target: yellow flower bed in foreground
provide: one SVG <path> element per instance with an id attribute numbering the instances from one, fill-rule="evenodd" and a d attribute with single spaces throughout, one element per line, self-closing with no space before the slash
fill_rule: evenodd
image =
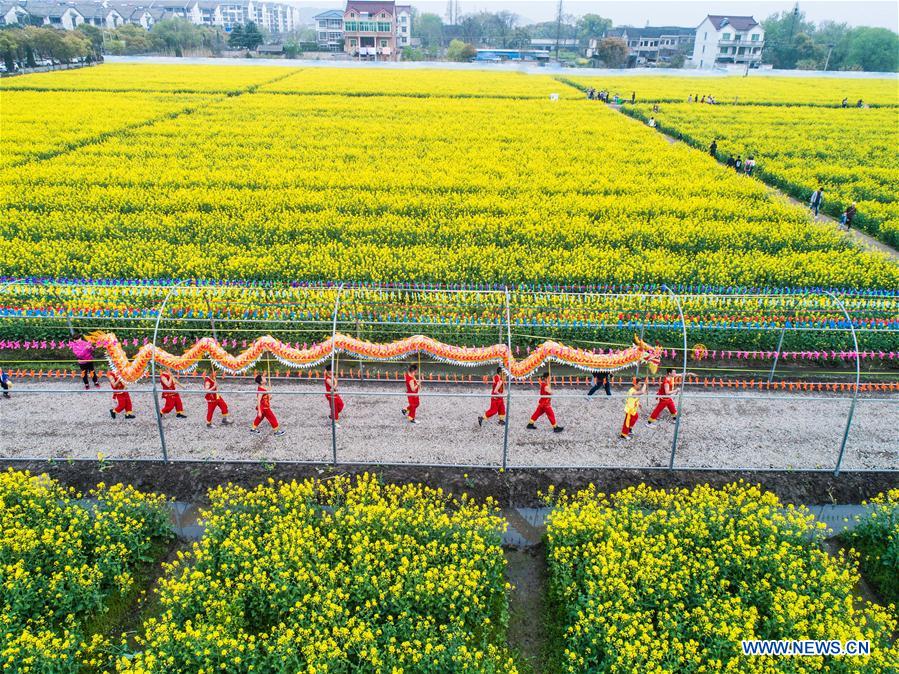
<path id="1" fill-rule="evenodd" d="M 689 96 L 713 96 L 719 104 L 745 103 L 838 106 L 847 97 L 851 106 L 861 99 L 868 104 L 899 106 L 899 81 L 896 77 L 876 78 L 798 77 L 770 76 L 751 73 L 747 78 L 741 75 L 684 77 L 656 75 L 640 76 L 625 74 L 605 74 L 601 76 L 575 76 L 565 77 L 579 86 L 610 90 L 610 95 L 618 94 L 629 102 L 632 92 L 636 93 L 638 103 L 664 101 L 686 103 Z"/>
<path id="2" fill-rule="evenodd" d="M 319 482 L 268 483 L 250 491 L 230 485 L 211 491 L 204 538 L 193 547 L 191 563 L 175 562 L 160 587 L 161 616 L 146 622 L 141 651 L 132 658 L 120 658 L 117 670 L 130 673 L 303 672 L 310 674 L 361 672 L 407 674 L 426 673 L 514 674 L 517 670 L 506 650 L 506 586 L 500 538 L 504 525 L 491 502 L 483 506 L 417 485 L 383 486 L 367 474 L 354 482 L 340 476 Z"/>
<path id="3" fill-rule="evenodd" d="M 712 672 L 864 672 L 870 674 L 894 672 L 899 654 L 889 638 L 897 623 L 888 611 L 870 604 L 858 608 L 852 590 L 859 577 L 845 557 L 835 560 L 820 548 L 820 528 L 806 510 L 783 506 L 774 495 L 740 483 L 717 490 L 707 486 L 667 492 L 641 485 L 608 497 L 590 489 L 576 495 L 559 495 L 548 521 L 549 592 L 561 639 L 554 656 L 560 670 L 579 674 L 607 672 L 675 673 Z M 871 640 L 870 657 L 743 657 L 741 639 Z"/>
<path id="4" fill-rule="evenodd" d="M 737 175 L 684 145 L 673 145 L 637 122 L 587 101 L 313 96 L 256 93 L 215 101 L 192 114 L 165 120 L 21 169 L 0 171 L 0 255 L 8 275 L 237 278 L 463 282 L 666 283 L 893 288 L 899 286 L 899 268 L 887 257 L 858 250 L 830 226 L 812 223 L 803 210 L 771 197 L 765 186 Z M 39 102 L 31 108 L 36 117 L 46 112 Z M 46 92 L 46 106 L 55 107 L 53 92 Z"/>
<path id="5" fill-rule="evenodd" d="M 164 496 L 140 493 L 129 486 L 99 486 L 89 495 L 97 501 L 89 505 L 76 503 L 79 495 L 46 477 L 10 470 L 0 473 L 0 640 L 0 670 L 22 674 L 80 672 L 84 668 L 100 670 L 112 646 L 105 635 L 85 635 L 85 622 L 105 610 L 106 602 L 114 593 L 125 594 L 132 588 L 135 564 L 147 560 L 154 540 L 171 536 Z"/>

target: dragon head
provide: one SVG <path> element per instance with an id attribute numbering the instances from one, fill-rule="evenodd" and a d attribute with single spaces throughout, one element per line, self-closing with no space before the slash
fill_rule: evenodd
<path id="1" fill-rule="evenodd" d="M 635 334 L 634 337 L 634 343 L 641 352 L 641 362 L 645 363 L 650 373 L 655 374 L 660 366 L 662 349 L 659 345 L 651 346 Z"/>

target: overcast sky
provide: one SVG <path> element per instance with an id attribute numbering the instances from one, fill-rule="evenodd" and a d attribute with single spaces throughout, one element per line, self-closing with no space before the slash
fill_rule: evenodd
<path id="1" fill-rule="evenodd" d="M 746 0 L 712 0 L 704 1 L 686 0 L 619 0 L 615 2 L 589 2 L 581 0 L 563 0 L 564 13 L 579 15 L 587 13 L 596 13 L 612 19 L 616 25 L 666 25 L 697 26 L 707 14 L 726 14 L 751 15 L 760 20 L 774 13 L 792 9 L 794 2 L 754 2 Z M 833 20 L 850 24 L 886 27 L 899 33 L 899 4 L 894 0 L 815 0 L 798 4 L 811 21 Z M 459 0 L 461 13 L 509 10 L 521 16 L 524 23 L 552 20 L 555 16 L 557 3 L 550 0 Z M 421 12 L 433 12 L 445 17 L 448 0 L 410 0 Z M 310 0 L 317 6 L 325 7 L 346 6 L 337 0 Z"/>

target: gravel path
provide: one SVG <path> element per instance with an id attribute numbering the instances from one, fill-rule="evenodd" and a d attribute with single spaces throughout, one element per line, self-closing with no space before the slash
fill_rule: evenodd
<path id="1" fill-rule="evenodd" d="M 827 468 L 835 465 L 850 402 L 846 396 L 812 400 L 808 394 L 780 394 L 781 400 L 750 400 L 751 393 L 729 392 L 719 398 L 685 398 L 676 463 L 680 467 L 753 468 Z M 400 411 L 405 406 L 402 384 L 347 382 L 341 391 L 347 406 L 336 436 L 339 461 L 353 462 L 500 465 L 504 430 L 492 421 L 479 428 L 476 420 L 489 403 L 481 385 L 427 385 L 416 426 L 406 423 Z M 130 421 L 108 417 L 111 400 L 109 388 L 60 394 L 40 392 L 52 386 L 46 382 L 17 382 L 11 399 L 0 399 L 0 457 L 96 457 L 98 451 L 111 458 L 160 458 L 159 440 L 151 392 L 132 392 L 137 419 Z M 652 409 L 644 406 L 634 437 L 628 441 L 617 438 L 623 416 L 623 390 L 586 400 L 583 389 L 559 386 L 554 406 L 565 432 L 553 435 L 544 417 L 535 432 L 523 428 L 537 400 L 533 387 L 513 386 L 509 435 L 509 464 L 527 466 L 668 466 L 674 424 L 664 419 L 651 428 L 642 421 Z M 249 434 L 256 394 L 240 394 L 247 386 L 232 380 L 221 385 L 236 424 L 205 428 L 205 402 L 197 389 L 182 392 L 189 418 L 163 420 L 170 459 L 286 460 L 325 461 L 331 460 L 331 433 L 327 406 L 320 387 L 294 381 L 274 385 L 273 407 L 287 434 L 276 438 L 266 426 L 261 437 Z M 886 420 L 899 418 L 899 395 L 887 400 L 859 400 L 844 460 L 844 468 L 899 469 L 899 425 Z M 53 387 L 71 387 L 69 381 Z"/>

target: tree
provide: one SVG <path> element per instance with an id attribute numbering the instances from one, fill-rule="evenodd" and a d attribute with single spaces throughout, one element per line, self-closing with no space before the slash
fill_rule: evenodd
<path id="1" fill-rule="evenodd" d="M 458 24 L 459 30 L 465 42 L 472 44 L 482 44 L 483 38 L 485 31 L 482 21 L 479 15 L 470 14 L 463 17 Z"/>
<path id="2" fill-rule="evenodd" d="M 455 61 L 469 61 L 476 56 L 477 51 L 473 45 L 464 42 L 461 40 L 455 39 L 451 41 L 446 54 L 448 60 Z"/>
<path id="3" fill-rule="evenodd" d="M 107 41 L 107 46 L 111 52 L 118 54 L 142 54 L 151 52 L 154 48 L 150 35 L 147 31 L 140 27 L 132 24 L 126 24 L 117 28 L 111 32 L 111 39 Z"/>
<path id="4" fill-rule="evenodd" d="M 857 27 L 848 32 L 848 45 L 844 63 L 840 65 L 848 70 L 858 66 L 862 70 L 872 72 L 896 72 L 899 68 L 899 35 L 885 28 L 863 27 Z"/>
<path id="5" fill-rule="evenodd" d="M 91 57 L 97 60 L 102 60 L 102 54 L 104 39 L 103 31 L 99 27 L 84 23 L 76 28 L 76 33 L 80 34 L 90 41 L 92 49 Z"/>
<path id="6" fill-rule="evenodd" d="M 424 47 L 437 47 L 442 46 L 444 38 L 444 24 L 442 20 L 438 15 L 431 13 L 422 13 L 416 17 L 413 23 L 413 34 L 420 38 L 421 42 Z"/>
<path id="7" fill-rule="evenodd" d="M 242 25 L 239 24 L 233 27 L 229 35 L 228 42 L 229 47 L 236 49 L 239 49 L 245 47 L 244 36 L 244 30 Z"/>
<path id="8" fill-rule="evenodd" d="M 579 18 L 575 24 L 576 30 L 577 38 L 581 47 L 587 47 L 590 39 L 594 38 L 599 39 L 612 27 L 612 20 L 602 17 L 597 14 L 590 14 L 588 13 Z"/>
<path id="9" fill-rule="evenodd" d="M 198 28 L 184 18 L 175 17 L 170 19 L 165 19 L 154 24 L 150 32 L 151 36 L 157 43 L 174 52 L 176 57 L 183 57 L 183 49 L 197 47 L 201 41 Z"/>
<path id="10" fill-rule="evenodd" d="M 243 42 L 245 47 L 250 50 L 255 50 L 258 46 L 262 44 L 264 39 L 262 34 L 254 22 L 248 22 L 244 28 L 243 33 Z"/>
<path id="11" fill-rule="evenodd" d="M 804 12 L 793 10 L 771 15 L 762 21 L 762 25 L 765 31 L 765 48 L 763 52 L 763 62 L 773 64 L 775 68 L 786 69 L 794 68 L 797 60 L 801 57 L 796 54 L 796 37 L 801 34 L 808 36 L 814 33 L 815 27 L 813 23 L 807 20 Z"/>
<path id="12" fill-rule="evenodd" d="M 615 37 L 609 37 L 601 39 L 597 48 L 596 57 L 605 64 L 606 67 L 613 68 L 622 68 L 627 62 L 629 54 L 629 49 L 626 41 L 621 38 Z"/>

